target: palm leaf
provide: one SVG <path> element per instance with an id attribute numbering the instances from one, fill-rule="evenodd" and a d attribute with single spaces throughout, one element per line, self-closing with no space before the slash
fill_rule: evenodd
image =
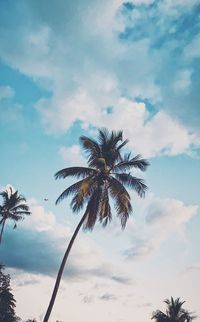
<path id="1" fill-rule="evenodd" d="M 112 167 L 116 161 L 117 162 L 120 158 L 120 153 L 118 149 L 117 148 L 117 143 L 122 140 L 122 131 L 114 132 L 113 130 L 110 135 L 107 129 L 101 129 L 103 130 L 99 130 L 99 143 L 101 150 L 103 158 L 106 160 L 106 164 L 110 167 Z"/>
<path id="2" fill-rule="evenodd" d="M 106 185 L 105 184 L 102 193 L 101 203 L 99 213 L 99 220 L 103 225 L 104 228 L 108 223 L 108 222 L 112 220 L 112 216 L 111 209 L 109 201 L 109 198 L 108 189 Z"/>
<path id="3" fill-rule="evenodd" d="M 88 204 L 86 210 L 87 216 L 84 225 L 84 229 L 87 230 L 92 230 L 95 224 L 98 217 L 99 212 L 100 208 L 101 201 L 102 195 L 102 186 L 99 185 L 93 192 L 88 202 Z"/>
<path id="4" fill-rule="evenodd" d="M 22 210 L 23 211 L 16 211 L 15 210 L 14 215 L 31 215 L 31 212 L 30 211 L 26 211 Z"/>
<path id="5" fill-rule="evenodd" d="M 158 310 L 155 312 L 153 312 L 152 317 L 151 319 L 155 319 L 156 321 L 157 322 L 169 322 L 167 315 L 162 312 L 163 311 Z"/>
<path id="6" fill-rule="evenodd" d="M 113 171 L 117 171 L 115 172 L 121 171 L 125 171 L 129 170 L 133 167 L 139 169 L 139 170 L 144 171 L 146 170 L 147 166 L 149 166 L 149 162 L 145 159 L 141 158 L 141 156 L 140 155 L 134 156 L 136 157 L 131 158 L 131 154 L 130 153 L 125 155 L 123 160 L 119 163 L 113 167 Z"/>
<path id="7" fill-rule="evenodd" d="M 80 178 L 84 178 L 88 176 L 93 175 L 98 172 L 94 169 L 85 167 L 68 167 L 70 168 L 65 168 L 59 171 L 55 174 L 55 179 L 65 178 L 69 176 L 75 177 L 79 179 Z"/>
<path id="8" fill-rule="evenodd" d="M 105 128 L 103 128 L 99 130 L 99 134 L 98 139 L 100 146 L 105 146 L 107 145 L 110 138 L 109 131 Z"/>
<path id="9" fill-rule="evenodd" d="M 18 205 L 17 205 L 13 207 L 12 208 L 11 210 L 16 212 L 17 211 L 22 211 L 29 212 L 29 206 L 26 204 L 20 204 Z"/>
<path id="10" fill-rule="evenodd" d="M 16 215 L 16 213 L 10 214 L 10 217 L 8 217 L 16 222 L 20 221 L 24 219 L 24 212 L 19 213 L 21 212 L 17 213 Z"/>
<path id="11" fill-rule="evenodd" d="M 81 188 L 82 187 L 83 189 L 83 185 L 86 184 L 87 184 L 88 180 L 89 180 L 93 177 L 89 177 L 84 179 L 83 179 L 73 184 L 63 191 L 63 192 L 58 198 L 56 201 L 56 205 L 57 204 L 63 200 L 63 199 L 67 198 L 70 194 L 74 194 L 78 193 L 78 192 Z"/>
<path id="12" fill-rule="evenodd" d="M 146 189 L 147 191 L 147 187 L 144 183 L 144 180 L 140 178 L 135 177 L 129 174 L 123 173 L 120 174 L 116 173 L 115 176 L 120 182 L 128 187 L 133 189 L 137 192 L 140 197 L 144 197 L 145 195 Z"/>
<path id="13" fill-rule="evenodd" d="M 88 158 L 88 164 L 92 163 L 95 159 L 101 157 L 101 151 L 99 145 L 96 141 L 89 138 L 85 136 L 81 136 L 80 139 L 80 143 L 82 146 L 84 150 L 87 154 Z"/>
<path id="14" fill-rule="evenodd" d="M 130 201 L 130 196 L 126 189 L 125 188 L 118 180 L 111 176 L 107 179 L 109 183 L 109 190 L 113 199 L 114 199 L 115 203 L 115 207 L 117 214 L 121 219 L 121 225 L 124 230 L 128 218 L 130 213 L 132 212 L 132 207 Z"/>
<path id="15" fill-rule="evenodd" d="M 71 202 L 71 206 L 73 211 L 76 212 L 83 208 L 85 201 L 89 200 L 88 199 L 91 195 L 94 190 L 96 185 L 96 180 L 95 182 L 94 177 L 92 177 L 87 180 L 84 181 L 81 185 L 76 194 L 73 198 Z"/>
<path id="16" fill-rule="evenodd" d="M 126 145 L 129 141 L 128 139 L 127 139 L 123 141 L 117 148 L 118 151 Z"/>

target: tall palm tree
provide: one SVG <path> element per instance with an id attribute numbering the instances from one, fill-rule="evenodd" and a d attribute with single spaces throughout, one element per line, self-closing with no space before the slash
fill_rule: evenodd
<path id="1" fill-rule="evenodd" d="M 0 194 L 3 199 L 2 205 L 0 205 L 0 225 L 1 229 L 0 234 L 0 243 L 1 245 L 5 224 L 7 220 L 11 220 L 14 221 L 14 225 L 13 229 L 17 229 L 17 222 L 24 219 L 24 216 L 29 215 L 30 215 L 30 213 L 28 205 L 26 204 L 26 200 L 23 196 L 18 194 L 18 191 L 14 191 L 10 186 L 8 189 L 1 192 L 0 193 Z"/>
<path id="2" fill-rule="evenodd" d="M 55 300 L 66 261 L 74 241 L 82 224 L 85 230 L 92 230 L 97 220 L 105 227 L 112 219 L 112 212 L 110 204 L 110 195 L 114 202 L 116 213 L 120 219 L 122 228 L 124 229 L 129 215 L 132 211 L 130 196 L 125 186 L 132 188 L 137 192 L 140 197 L 144 197 L 147 187 L 142 179 L 132 176 L 130 172 L 131 168 L 139 169 L 145 171 L 149 163 L 139 155 L 132 157 L 130 153 L 122 155 L 121 150 L 128 143 L 128 139 L 123 141 L 122 131 L 109 133 L 106 129 L 99 130 L 98 141 L 84 136 L 79 137 L 82 148 L 86 151 L 88 167 L 71 167 L 62 169 L 55 174 L 56 179 L 71 177 L 81 179 L 66 189 L 59 197 L 56 202 L 57 204 L 69 196 L 72 196 L 71 207 L 74 212 L 78 212 L 86 205 L 84 213 L 72 237 L 65 253 L 58 273 L 57 278 L 53 292 L 46 314 L 44 318 L 44 322 L 48 321 Z"/>
<path id="3" fill-rule="evenodd" d="M 167 299 L 164 301 L 167 305 L 167 308 L 165 313 L 161 312 L 163 311 L 158 310 L 152 314 L 152 319 L 153 319 L 157 322 L 189 322 L 196 318 L 195 317 L 195 316 L 191 314 L 192 313 L 188 311 L 182 308 L 182 307 L 185 302 L 186 301 L 180 301 L 180 298 L 178 298 L 174 300 L 172 296 L 171 299 Z"/>

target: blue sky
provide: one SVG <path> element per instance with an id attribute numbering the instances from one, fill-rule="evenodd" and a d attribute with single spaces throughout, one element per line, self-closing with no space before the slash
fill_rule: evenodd
<path id="1" fill-rule="evenodd" d="M 70 182 L 54 181 L 54 173 L 61 168 L 85 163 L 85 158 L 79 146 L 79 135 L 95 136 L 99 127 L 106 127 L 113 130 L 122 129 L 129 141 L 128 150 L 139 153 L 150 160 L 151 165 L 144 177 L 150 188 L 144 201 L 132 194 L 134 212 L 125 231 L 121 231 L 117 219 L 104 231 L 98 225 L 92 233 L 81 233 L 74 247 L 52 317 L 51 321 L 72 319 L 77 322 L 81 321 L 84 313 L 92 322 L 94 313 L 98 321 L 130 322 L 135 316 L 140 322 L 150 320 L 152 311 L 163 306 L 162 302 L 166 297 L 179 296 L 186 301 L 186 306 L 200 315 L 198 298 L 200 266 L 199 249 L 199 193 L 200 171 L 199 153 L 200 143 L 199 114 L 200 88 L 199 64 L 200 60 L 200 6 L 196 0 L 159 0 L 136 0 L 125 3 L 121 0 L 99 1 L 36 1 L 1 1 L 0 20 L 0 62 L 1 188 L 10 184 L 26 196 L 31 207 L 32 216 L 21 223 L 16 231 L 12 232 L 12 225 L 7 225 L 1 251 L 1 257 L 12 275 L 13 287 L 17 302 L 17 314 L 24 318 L 36 317 L 41 322 L 47 305 L 57 269 L 66 245 L 79 219 L 72 214 L 67 201 L 55 207 L 56 198 Z M 35 295 L 35 304 L 28 303 L 29 294 Z"/>

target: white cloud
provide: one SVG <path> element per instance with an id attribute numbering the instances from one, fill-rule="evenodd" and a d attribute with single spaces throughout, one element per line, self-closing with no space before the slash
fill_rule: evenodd
<path id="1" fill-rule="evenodd" d="M 177 74 L 173 53 L 177 43 L 176 34 L 179 30 L 178 20 L 176 25 L 170 15 L 172 12 L 179 19 L 185 10 L 179 1 L 174 2 L 168 1 L 164 4 L 152 5 L 150 12 L 151 18 L 156 20 L 156 25 L 150 21 L 147 14 L 150 3 L 145 1 L 144 6 L 139 6 L 124 16 L 120 10 L 121 1 L 78 2 L 77 5 L 64 3 L 56 8 L 55 15 L 55 2 L 48 6 L 48 11 L 42 11 L 39 5 L 32 1 L 26 7 L 27 19 L 34 20 L 34 25 L 16 25 L 13 38 L 14 53 L 7 41 L 13 32 L 13 25 L 6 24 L 0 54 L 2 59 L 22 72 L 32 77 L 52 91 L 52 97 L 47 99 L 43 98 L 37 103 L 37 108 L 41 116 L 44 126 L 49 133 L 56 132 L 65 133 L 78 120 L 86 130 L 89 125 L 95 126 L 122 127 L 132 134 L 129 139 L 140 142 L 135 147 L 137 151 L 153 156 L 163 154 L 175 155 L 188 152 L 193 144 L 200 145 L 194 134 L 179 122 L 174 120 L 174 115 L 178 110 L 183 114 L 177 103 L 168 101 L 169 96 L 173 98 L 170 92 L 172 86 L 175 95 L 189 95 L 193 86 L 191 75 L 193 67 L 184 69 L 185 56 L 179 58 L 182 62 L 182 68 Z M 164 106 L 166 110 L 173 111 L 172 117 L 162 110 L 146 123 L 146 115 L 152 116 L 145 110 L 142 115 L 125 107 L 122 97 L 126 97 L 125 101 L 127 105 L 136 98 L 145 99 L 155 106 L 157 111 Z M 130 28 L 130 39 L 133 26 L 135 31 L 132 41 L 128 39 L 119 39 L 119 31 L 126 32 L 126 28 Z M 173 31 L 174 38 L 167 43 L 163 50 L 162 45 L 167 38 L 169 29 Z M 113 108 L 112 120 L 105 112 L 108 106 Z M 187 46 L 196 47 L 191 40 Z M 156 48 L 156 43 L 162 40 L 160 47 Z M 154 32 L 157 25 L 159 33 Z M 183 143 L 179 140 L 183 134 Z M 136 6 L 142 1 L 135 1 Z M 192 9 L 193 2 L 189 5 Z M 181 7 L 180 12 L 176 9 Z"/>
<path id="2" fill-rule="evenodd" d="M 48 211 L 33 198 L 28 200 L 28 204 L 30 205 L 31 215 L 26 217 L 13 233 L 12 225 L 8 224 L 1 248 L 1 259 L 7 267 L 19 270 L 14 274 L 25 274 L 27 280 L 29 276 L 36 274 L 36 276 L 54 276 L 56 273 L 67 246 L 72 236 L 74 228 L 72 229 L 67 225 L 62 224 L 57 221 L 55 215 L 50 211 Z M 98 279 L 113 282 L 111 283 L 123 285 L 131 284 L 131 278 L 125 276 L 122 268 L 118 267 L 114 267 L 112 262 L 105 255 L 101 245 L 99 245 L 89 235 L 85 235 L 80 231 L 72 250 L 68 261 L 67 266 L 63 279 L 71 281 L 84 281 L 86 277 L 95 278 L 97 282 Z M 33 282 L 26 282 L 24 284 L 33 284 Z M 17 253 L 16 248 L 20 250 Z M 27 248 L 29 253 L 27 257 Z"/>
<path id="3" fill-rule="evenodd" d="M 146 219 L 138 224 L 131 219 L 127 226 L 125 234 L 116 235 L 111 226 L 106 230 L 102 230 L 102 234 L 98 235 L 98 229 L 94 233 L 97 239 L 93 239 L 93 235 L 80 233 L 73 247 L 61 286 L 52 315 L 52 320 L 70 318 L 81 321 L 83 312 L 89 309 L 99 312 L 109 311 L 115 321 L 121 315 L 129 321 L 134 304 L 134 311 L 141 317 L 141 307 L 143 316 L 147 318 L 149 314 L 148 298 L 155 305 L 156 301 L 155 290 L 155 284 L 151 285 L 152 275 L 143 272 L 148 269 L 148 262 L 144 265 L 139 266 L 140 274 L 136 270 L 136 258 L 148 258 L 149 254 L 157 254 L 165 240 L 170 241 L 170 237 L 174 234 L 181 239 L 188 223 L 197 211 L 197 206 L 186 206 L 182 201 L 171 199 L 162 199 L 151 195 L 141 202 L 137 200 L 137 208 L 141 210 L 140 217 Z M 19 228 L 19 235 L 16 234 L 10 238 L 9 228 L 6 233 L 9 238 L 5 238 L 6 252 L 1 244 L 2 259 L 5 260 L 5 254 L 9 254 L 10 261 L 19 259 L 21 266 L 10 265 L 19 269 L 10 270 L 13 281 L 12 285 L 17 303 L 17 314 L 24 318 L 35 317 L 42 320 L 55 281 L 47 275 L 55 275 L 67 243 L 72 233 L 68 226 L 58 224 L 52 212 L 46 210 L 34 199 L 29 200 L 31 205 L 32 215 L 23 222 L 23 229 Z M 116 257 L 121 248 L 126 249 L 128 239 L 132 246 L 126 250 L 126 256 L 135 260 L 133 266 L 131 261 L 118 261 Z M 156 269 L 154 264 L 159 288 L 165 288 L 167 283 Z M 35 301 L 32 307 L 28 301 L 28 294 L 35 295 Z M 159 299 L 166 295 L 160 291 L 156 294 Z M 100 322 L 105 317 L 100 312 L 97 319 Z M 69 310 L 65 310 L 67 301 Z M 79 304 L 79 312 L 75 309 Z M 35 233 L 34 238 L 28 240 Z M 30 252 L 27 257 L 27 248 Z M 29 261 L 30 267 L 28 267 L 27 260 Z M 53 273 L 49 270 L 53 268 Z M 110 304 L 115 303 L 114 307 Z M 40 296 L 36 297 L 39 292 Z"/>
<path id="4" fill-rule="evenodd" d="M 93 97 L 89 97 L 87 93 L 79 92 L 69 101 L 67 100 L 63 101 L 63 105 L 59 105 L 59 102 L 55 103 L 56 109 L 49 110 L 40 105 L 39 107 L 42 113 L 49 129 L 53 124 L 54 130 L 70 128 L 68 127 L 77 120 L 81 120 L 83 128 L 89 129 L 90 126 L 103 127 L 105 126 L 116 130 L 121 129 L 124 131 L 124 137 L 128 137 L 130 142 L 129 147 L 137 152 L 141 153 L 146 157 L 152 157 L 158 155 L 176 155 L 184 153 L 190 153 L 192 149 L 198 146 L 200 141 L 196 135 L 192 133 L 177 120 L 172 118 L 164 112 L 157 112 L 152 118 L 144 103 L 140 103 L 134 102 L 125 98 L 120 98 L 114 97 L 114 105 L 111 104 L 110 98 L 101 105 L 97 104 Z M 72 154 L 68 156 L 69 161 L 74 160 L 76 156 L 80 155 L 78 148 L 74 146 L 71 150 Z M 62 147 L 60 152 L 65 159 L 69 150 Z M 48 106 L 52 103 L 47 100 L 44 105 Z M 107 112 L 106 106 L 111 108 L 111 112 Z M 69 116 L 68 110 L 71 111 Z"/>
<path id="5" fill-rule="evenodd" d="M 170 241 L 170 237 L 176 236 L 176 240 L 180 239 L 185 242 L 185 231 L 188 223 L 196 214 L 198 209 L 198 205 L 185 205 L 181 200 L 163 198 L 159 198 L 151 194 L 143 201 L 139 203 L 142 210 L 142 215 L 145 219 L 145 223 L 144 223 L 138 227 L 134 234 L 135 236 L 132 241 L 132 246 L 124 252 L 128 259 L 136 259 L 141 257 L 145 257 L 151 254 L 154 254 L 159 251 L 164 241 Z"/>
<path id="6" fill-rule="evenodd" d="M 5 99 L 11 98 L 14 97 L 15 93 L 14 89 L 9 86 L 0 86 L 0 100 Z"/>
<path id="7" fill-rule="evenodd" d="M 15 98 L 15 91 L 12 87 L 8 86 L 0 86 L 0 123 L 4 124 L 7 123 L 12 123 L 12 126 L 19 126 L 22 124 L 23 118 L 22 111 L 23 113 L 23 106 L 20 104 L 16 103 Z"/>
<path id="8" fill-rule="evenodd" d="M 172 119 L 170 116 L 163 112 L 159 112 L 149 119 L 147 118 L 150 116 L 144 104 L 135 104 L 123 98 L 110 118 L 111 123 L 111 117 L 115 128 L 122 128 L 125 134 L 130 140 L 130 148 L 142 154 L 146 157 L 152 157 L 160 154 L 171 155 L 175 155 L 186 152 L 190 149 L 191 145 L 195 143 L 195 138 L 187 129 L 180 125 L 178 121 Z M 106 125 L 108 126 L 109 120 Z M 120 117 L 122 113 L 123 117 Z"/>
<path id="9" fill-rule="evenodd" d="M 192 71 L 190 70 L 182 70 L 178 72 L 174 83 L 174 88 L 176 92 L 182 92 L 182 95 L 187 94 L 188 91 L 191 84 L 191 79 Z"/>
<path id="10" fill-rule="evenodd" d="M 193 40 L 193 41 L 186 46 L 184 50 L 184 55 L 187 56 L 185 57 L 190 59 L 193 58 L 198 58 L 200 55 L 200 35 L 197 35 Z"/>
<path id="11" fill-rule="evenodd" d="M 56 224 L 56 220 L 54 214 L 50 211 L 45 211 L 44 207 L 39 204 L 36 200 L 32 198 L 27 201 L 27 202 L 30 207 L 31 215 L 24 221 L 24 225 L 27 229 L 34 230 L 39 232 L 43 232 L 47 231 L 52 232 L 54 229 Z"/>
<path id="12" fill-rule="evenodd" d="M 79 145 L 74 145 L 70 147 L 61 146 L 59 150 L 59 153 L 64 161 L 65 161 L 67 167 L 72 166 L 85 166 L 86 164 L 86 160 L 83 155 L 81 149 Z"/>

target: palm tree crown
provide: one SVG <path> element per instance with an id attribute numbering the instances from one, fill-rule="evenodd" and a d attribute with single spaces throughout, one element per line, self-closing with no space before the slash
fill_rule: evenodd
<path id="1" fill-rule="evenodd" d="M 180 298 L 178 298 L 174 300 L 172 296 L 171 299 L 167 299 L 164 301 L 167 305 L 167 308 L 165 313 L 161 312 L 163 311 L 158 310 L 152 314 L 152 319 L 153 319 L 157 322 L 189 322 L 196 318 L 195 317 L 195 316 L 191 314 L 192 313 L 188 311 L 182 308 L 182 307 L 185 302 L 186 301 L 180 301 Z"/>
<path id="2" fill-rule="evenodd" d="M 28 205 L 26 204 L 26 200 L 23 196 L 18 194 L 18 191 L 13 191 L 12 187 L 9 187 L 8 189 L 1 192 L 0 194 L 3 200 L 1 205 L 0 206 L 0 224 L 1 228 L 0 237 L 0 242 L 1 244 L 4 227 L 7 220 L 11 220 L 14 221 L 14 230 L 17 226 L 17 222 L 21 220 L 23 220 L 25 215 L 30 215 L 30 213 Z"/>
<path id="3" fill-rule="evenodd" d="M 71 203 L 72 210 L 76 212 L 83 208 L 84 205 L 87 204 L 85 212 L 86 216 L 84 224 L 84 229 L 92 229 L 98 219 L 104 227 L 112 218 L 112 213 L 110 205 L 109 196 L 113 198 L 117 215 L 120 216 L 122 228 L 124 228 L 129 215 L 132 211 L 132 207 L 130 201 L 130 196 L 125 187 L 133 188 L 137 192 L 140 197 L 144 197 L 147 187 L 142 179 L 136 177 L 131 175 L 130 170 L 134 168 L 145 171 L 149 163 L 139 155 L 132 157 L 130 153 L 122 155 L 121 150 L 128 143 L 128 139 L 123 141 L 122 131 L 109 133 L 106 129 L 99 130 L 99 136 L 97 141 L 85 136 L 80 136 L 80 142 L 87 155 L 87 159 L 88 167 L 71 167 L 60 170 L 55 174 L 55 178 L 65 178 L 70 176 L 75 177 L 80 180 L 69 187 L 60 195 L 56 202 L 58 203 L 71 194 L 73 197 Z"/>

